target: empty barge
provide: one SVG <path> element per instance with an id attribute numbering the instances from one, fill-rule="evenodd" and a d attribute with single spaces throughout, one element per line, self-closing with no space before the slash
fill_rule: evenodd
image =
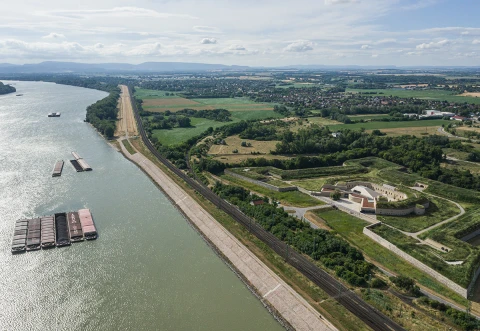
<path id="1" fill-rule="evenodd" d="M 52 177 L 56 177 L 61 176 L 64 164 L 64 161 L 62 160 L 58 161 L 57 161 L 55 165 L 52 173 Z"/>
<path id="2" fill-rule="evenodd" d="M 43 216 L 39 218 L 29 219 L 23 219 L 15 221 L 15 227 L 12 242 L 11 250 L 13 254 L 20 253 L 28 251 L 58 247 L 67 246 L 74 242 L 96 239 L 98 236 L 94 222 L 91 213 L 89 209 L 82 209 L 76 212 L 62 213 L 57 213 L 52 216 Z"/>

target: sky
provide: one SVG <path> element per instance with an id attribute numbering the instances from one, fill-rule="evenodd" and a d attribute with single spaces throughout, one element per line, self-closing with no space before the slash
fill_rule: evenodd
<path id="1" fill-rule="evenodd" d="M 256 66 L 307 65 L 345 65 L 450 66 L 480 66 L 480 21 L 477 16 L 480 11 L 480 1 L 476 0 L 199 0 L 145 0 L 129 1 L 93 0 L 71 1 L 49 0 L 21 0 L 5 2 L 0 13 L 0 63 L 36 63 L 44 61 L 68 61 L 94 63 L 117 62 L 133 63 L 174 61 L 230 64 Z"/>

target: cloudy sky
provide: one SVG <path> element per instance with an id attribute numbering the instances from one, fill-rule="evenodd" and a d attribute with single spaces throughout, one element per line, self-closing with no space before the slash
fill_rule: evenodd
<path id="1" fill-rule="evenodd" d="M 2 7 L 0 14 L 0 63 L 34 63 L 49 60 L 87 62 L 118 62 L 139 63 L 149 61 L 177 61 L 269 66 L 294 64 L 361 65 L 480 65 L 480 0 L 235 0 L 145 0 L 129 1 L 93 0 L 71 1 L 49 0 L 10 1 Z"/>

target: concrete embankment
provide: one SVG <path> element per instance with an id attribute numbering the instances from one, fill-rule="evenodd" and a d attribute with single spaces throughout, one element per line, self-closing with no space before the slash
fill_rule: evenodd
<path id="1" fill-rule="evenodd" d="M 123 154 L 147 173 L 168 196 L 191 223 L 230 265 L 259 298 L 288 329 L 303 330 L 317 330 L 324 331 L 337 330 L 332 324 L 327 321 L 312 306 L 270 269 L 220 224 L 166 174 L 150 160 L 138 151 L 131 156 L 122 143 L 120 144 Z"/>

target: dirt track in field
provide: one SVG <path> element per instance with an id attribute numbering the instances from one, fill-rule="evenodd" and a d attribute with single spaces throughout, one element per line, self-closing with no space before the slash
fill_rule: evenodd
<path id="1" fill-rule="evenodd" d="M 115 136 L 133 136 L 138 135 L 137 127 L 135 121 L 133 111 L 130 100 L 130 96 L 128 92 L 128 88 L 124 85 L 120 85 L 121 91 L 119 102 L 119 111 L 117 125 L 116 129 Z"/>

